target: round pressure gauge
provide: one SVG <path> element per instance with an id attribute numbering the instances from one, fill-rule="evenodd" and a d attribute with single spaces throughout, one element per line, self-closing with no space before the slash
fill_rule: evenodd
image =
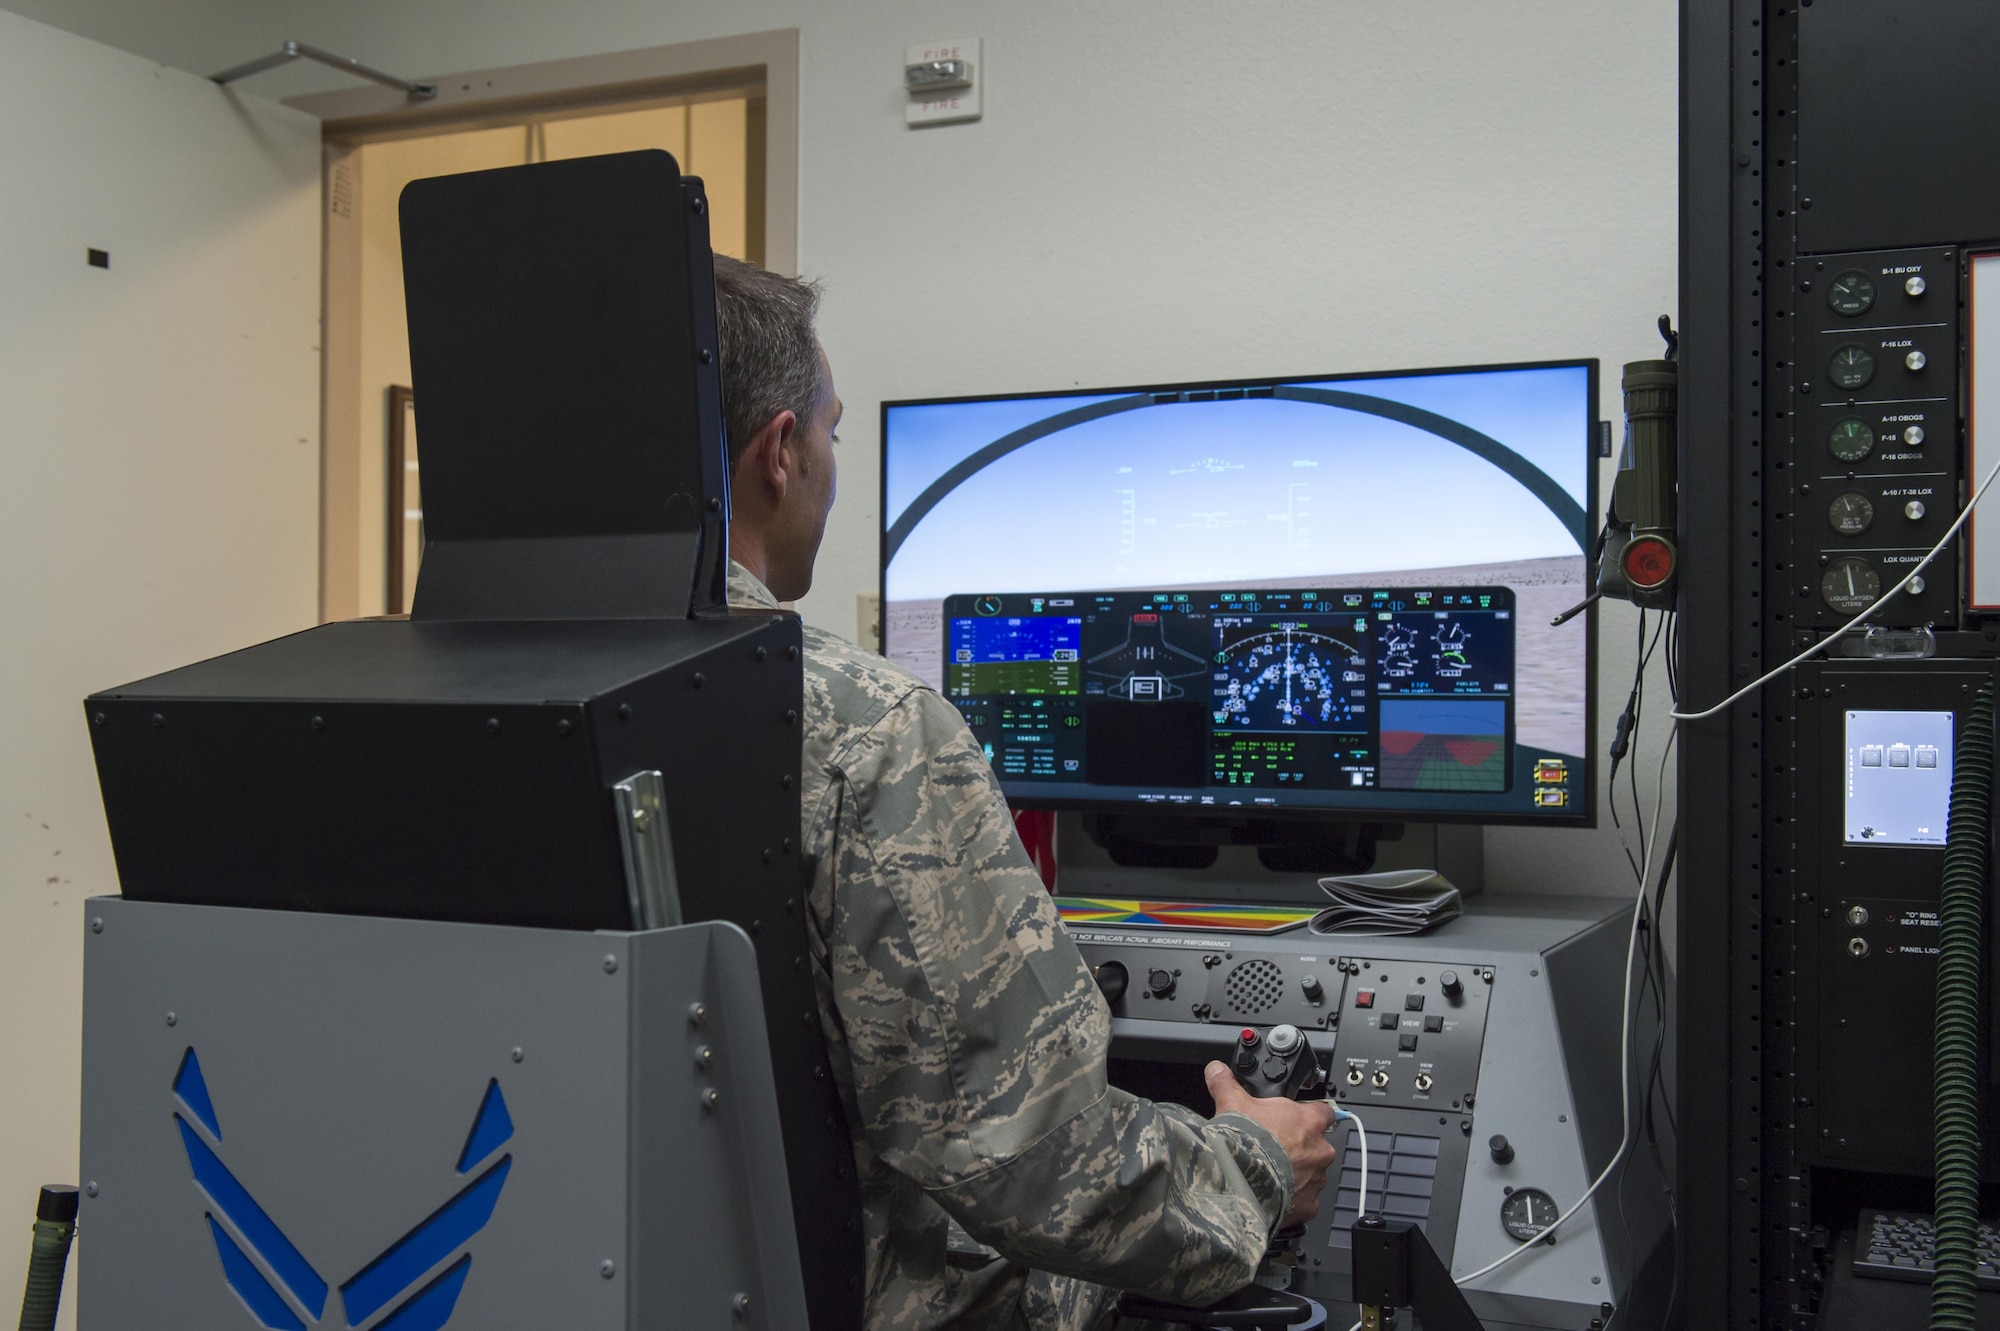
<path id="1" fill-rule="evenodd" d="M 1858 613 L 1874 603 L 1881 594 L 1881 579 L 1872 565 L 1859 558 L 1847 557 L 1833 561 L 1820 582 L 1823 600 L 1833 610 L 1847 614 Z"/>
<path id="2" fill-rule="evenodd" d="M 1854 462 L 1863 459 L 1873 450 L 1874 432 L 1867 422 L 1857 417 L 1842 418 L 1833 426 L 1828 437 L 1828 447 L 1835 457 L 1845 462 Z"/>
<path id="3" fill-rule="evenodd" d="M 1868 497 L 1860 491 L 1846 491 L 1835 497 L 1828 507 L 1828 521 L 1835 531 L 1844 536 L 1857 536 L 1865 533 L 1872 524 L 1875 514 L 1874 506 Z"/>
<path id="4" fill-rule="evenodd" d="M 1860 389 L 1871 381 L 1875 370 L 1875 363 L 1871 354 L 1860 345 L 1849 343 L 1834 350 L 1829 362 L 1828 377 L 1839 388 L 1850 390 Z"/>
<path id="5" fill-rule="evenodd" d="M 1858 270 L 1849 270 L 1836 277 L 1828 288 L 1827 297 L 1828 303 L 1835 312 L 1845 317 L 1856 317 L 1870 309 L 1876 298 L 1876 286 L 1867 274 Z"/>
<path id="6" fill-rule="evenodd" d="M 1552 1197 L 1540 1188 L 1518 1188 L 1503 1200 L 1500 1214 L 1501 1222 L 1508 1235 L 1519 1242 L 1530 1242 L 1540 1237 L 1557 1218 L 1560 1213 Z"/>

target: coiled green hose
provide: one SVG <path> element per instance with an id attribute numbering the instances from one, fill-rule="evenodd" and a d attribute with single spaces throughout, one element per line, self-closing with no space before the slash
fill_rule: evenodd
<path id="1" fill-rule="evenodd" d="M 1934 1272 L 1930 1326 L 1933 1331 L 1974 1331 L 1974 1298 L 1981 1166 L 1979 1069 L 1982 953 L 1994 752 L 1992 682 L 1980 687 L 1956 745 L 1941 896 L 1934 1041 Z"/>
<path id="2" fill-rule="evenodd" d="M 38 1202 L 30 1262 L 19 1327 L 23 1331 L 53 1331 L 78 1210 L 77 1190 L 73 1186 L 57 1185 L 42 1188 Z"/>

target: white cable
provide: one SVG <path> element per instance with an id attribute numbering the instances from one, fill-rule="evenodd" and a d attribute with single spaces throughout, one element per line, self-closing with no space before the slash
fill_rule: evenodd
<path id="1" fill-rule="evenodd" d="M 1365 1128 L 1358 1116 L 1350 1110 L 1336 1107 L 1336 1121 L 1346 1121 L 1352 1124 L 1359 1143 L 1360 1161 L 1360 1182 L 1357 1206 L 1357 1219 L 1366 1217 L 1368 1162 L 1368 1152 Z"/>
<path id="2" fill-rule="evenodd" d="M 1621 1164 L 1632 1139 L 1632 1119 L 1630 1107 L 1631 1070 L 1632 994 L 1640 926 L 1653 864 L 1649 853 L 1633 910 L 1621 1009 L 1621 1044 L 1619 1064 L 1621 1073 L 1621 1139 L 1616 1153 L 1579 1199 L 1537 1235 L 1483 1267 L 1453 1280 L 1461 1286 L 1488 1274 L 1541 1243 L 1579 1211 Z M 1663 806 L 1665 769 L 1677 737 L 1677 729 L 1671 733 L 1662 751 L 1653 818 L 1656 826 Z"/>
<path id="3" fill-rule="evenodd" d="M 1825 649 L 1833 642 L 1875 614 L 1897 595 L 1933 561 L 1966 523 L 1980 499 L 2000 473 L 2000 461 L 1996 461 L 1966 506 L 1940 540 L 1897 584 L 1840 628 L 1796 656 L 1733 693 L 1714 706 L 1700 712 L 1686 713 L 1676 711 L 1669 714 L 1676 721 L 1701 720 L 1716 715 L 1768 682 Z"/>

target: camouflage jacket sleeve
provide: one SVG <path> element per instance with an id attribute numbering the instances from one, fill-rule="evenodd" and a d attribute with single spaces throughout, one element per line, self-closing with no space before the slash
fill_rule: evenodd
<path id="1" fill-rule="evenodd" d="M 973 1236 L 1019 1264 L 1198 1306 L 1246 1284 L 1291 1196 L 1291 1166 L 1273 1136 L 1241 1114 L 1206 1119 L 1186 1110 L 1142 1100 L 1106 1085 L 1109 1011 L 1019 843 L 990 767 L 954 709 L 921 686 L 887 709 L 865 740 L 846 749 L 819 811 L 816 847 L 833 858 L 827 935 L 836 1005 L 852 1057 L 854 1089 L 866 1136 L 883 1161 L 915 1182 Z"/>

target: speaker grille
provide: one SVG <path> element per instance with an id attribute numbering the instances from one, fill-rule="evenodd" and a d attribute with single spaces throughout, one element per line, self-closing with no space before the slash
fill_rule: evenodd
<path id="1" fill-rule="evenodd" d="M 1274 1006 L 1283 992 L 1282 973 L 1277 965 L 1265 959 L 1251 959 L 1240 963 L 1231 970 L 1225 980 L 1224 990 L 1227 1001 L 1236 1012 L 1245 1015 L 1254 1015 Z"/>

